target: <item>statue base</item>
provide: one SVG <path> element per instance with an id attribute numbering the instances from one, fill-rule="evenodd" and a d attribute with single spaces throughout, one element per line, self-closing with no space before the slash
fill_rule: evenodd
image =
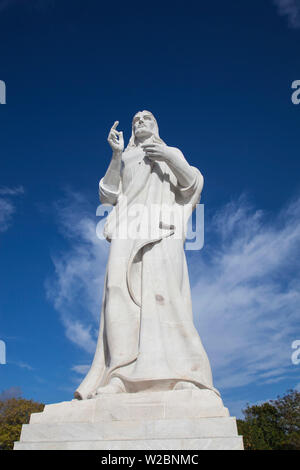
<path id="1" fill-rule="evenodd" d="M 104 395 L 88 400 L 64 402 L 50 405 L 46 405 L 43 412 L 32 414 L 28 425 L 23 425 L 19 443 L 15 443 L 14 450 L 202 450 L 243 450 L 243 444 L 242 437 L 237 434 L 236 419 L 229 416 L 228 409 L 224 407 L 222 399 L 210 390 L 180 390 L 176 391 L 127 393 Z"/>

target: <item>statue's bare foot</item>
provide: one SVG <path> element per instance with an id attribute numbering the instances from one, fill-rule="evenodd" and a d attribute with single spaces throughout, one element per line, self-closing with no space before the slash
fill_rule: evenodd
<path id="1" fill-rule="evenodd" d="M 88 398 L 93 398 L 99 395 L 105 394 L 109 394 L 124 393 L 126 390 L 124 385 L 122 381 L 117 377 L 113 377 L 109 383 L 105 386 L 101 387 L 98 388 L 94 393 L 90 394 Z"/>
<path id="2" fill-rule="evenodd" d="M 195 383 L 185 381 L 180 381 L 176 383 L 173 389 L 174 390 L 194 390 L 199 388 L 194 384 Z"/>

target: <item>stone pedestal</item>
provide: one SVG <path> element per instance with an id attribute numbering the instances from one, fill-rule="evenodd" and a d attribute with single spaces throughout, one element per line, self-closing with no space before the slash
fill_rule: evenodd
<path id="1" fill-rule="evenodd" d="M 46 405 L 43 412 L 32 414 L 28 425 L 23 425 L 21 434 L 20 441 L 15 443 L 14 450 L 46 450 L 50 449 L 71 450 L 197 450 L 207 449 L 215 450 L 243 450 L 242 437 L 237 435 L 236 419 L 229 416 L 228 409 L 224 407 L 221 399 L 213 391 L 200 389 L 162 392 L 127 393 L 114 395 L 103 395 L 91 400 L 64 402 L 56 404 Z"/>

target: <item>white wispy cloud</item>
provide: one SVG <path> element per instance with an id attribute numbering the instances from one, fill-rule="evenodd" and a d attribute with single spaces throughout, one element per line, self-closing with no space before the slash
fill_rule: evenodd
<path id="1" fill-rule="evenodd" d="M 0 232 L 4 232 L 9 228 L 11 221 L 13 213 L 15 212 L 15 208 L 12 202 L 2 198 L 0 198 Z"/>
<path id="2" fill-rule="evenodd" d="M 274 0 L 274 2 L 278 9 L 279 14 L 287 17 L 290 27 L 295 28 L 299 28 L 300 26 L 300 0 Z"/>
<path id="3" fill-rule="evenodd" d="M 13 187 L 15 188 L 3 187 L 4 186 L 0 187 L 0 195 L 3 196 L 14 196 L 22 194 L 24 194 L 25 191 L 23 186 Z"/>
<path id="4" fill-rule="evenodd" d="M 210 243 L 204 250 L 205 256 L 199 255 L 197 261 L 197 282 L 193 284 L 193 296 L 196 324 L 209 352 L 218 386 L 223 389 L 255 383 L 274 383 L 285 379 L 286 375 L 294 372 L 291 361 L 291 342 L 300 335 L 299 321 L 300 301 L 300 282 L 299 278 L 300 258 L 300 199 L 296 200 L 280 211 L 277 217 L 272 218 L 248 205 L 245 199 L 241 198 L 237 202 L 226 205 L 212 220 L 208 228 L 207 240 L 214 239 L 215 247 Z"/>
<path id="5" fill-rule="evenodd" d="M 68 339 L 89 353 L 94 352 L 96 344 L 101 305 L 102 291 L 104 280 L 106 263 L 109 247 L 107 242 L 96 237 L 96 229 L 97 219 L 90 214 L 96 213 L 96 207 L 92 208 L 84 197 L 77 193 L 69 192 L 65 199 L 57 204 L 55 208 L 58 223 L 63 235 L 70 242 L 70 248 L 67 252 L 55 254 L 52 257 L 55 269 L 55 277 L 46 281 L 47 297 L 53 302 L 55 309 L 59 312 Z"/>
<path id="6" fill-rule="evenodd" d="M 70 369 L 80 375 L 85 375 L 88 371 L 90 367 L 90 365 L 75 365 Z"/>
<path id="7" fill-rule="evenodd" d="M 32 366 L 27 363 L 20 361 L 18 362 L 10 362 L 10 363 L 15 365 L 23 369 L 30 370 L 28 371 L 32 371 L 35 369 Z"/>
<path id="8" fill-rule="evenodd" d="M 16 210 L 14 202 L 12 200 L 13 197 L 20 195 L 24 193 L 24 188 L 21 186 L 14 188 L 4 187 L 0 187 L 0 232 L 5 232 L 9 227 L 11 225 L 12 217 Z"/>
<path id="9" fill-rule="evenodd" d="M 299 275 L 300 261 L 300 198 L 292 202 L 275 216 L 253 209 L 244 196 L 235 202 L 229 203 L 211 217 L 206 216 L 206 244 L 201 252 L 188 252 L 190 277 L 192 286 L 193 307 L 196 326 L 208 352 L 212 365 L 216 386 L 222 390 L 254 384 L 278 383 L 296 372 L 291 362 L 291 342 L 299 337 L 300 285 Z M 75 193 L 69 193 L 68 197 L 56 207 L 59 225 L 70 246 L 67 252 L 54 254 L 53 259 L 55 270 L 55 277 L 47 283 L 47 292 L 55 307 L 59 311 L 68 339 L 93 356 L 96 343 L 103 285 L 109 244 L 96 238 L 95 230 L 97 221 L 83 196 Z M 73 370 L 78 373 L 86 372 L 87 366 L 74 366 Z"/>

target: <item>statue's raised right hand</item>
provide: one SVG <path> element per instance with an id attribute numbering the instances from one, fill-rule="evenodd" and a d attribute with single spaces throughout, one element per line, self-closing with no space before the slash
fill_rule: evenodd
<path id="1" fill-rule="evenodd" d="M 123 152 L 124 148 L 124 144 L 123 133 L 122 131 L 117 131 L 116 129 L 117 125 L 118 127 L 119 121 L 115 121 L 110 131 L 107 139 L 109 144 L 114 152 Z"/>

